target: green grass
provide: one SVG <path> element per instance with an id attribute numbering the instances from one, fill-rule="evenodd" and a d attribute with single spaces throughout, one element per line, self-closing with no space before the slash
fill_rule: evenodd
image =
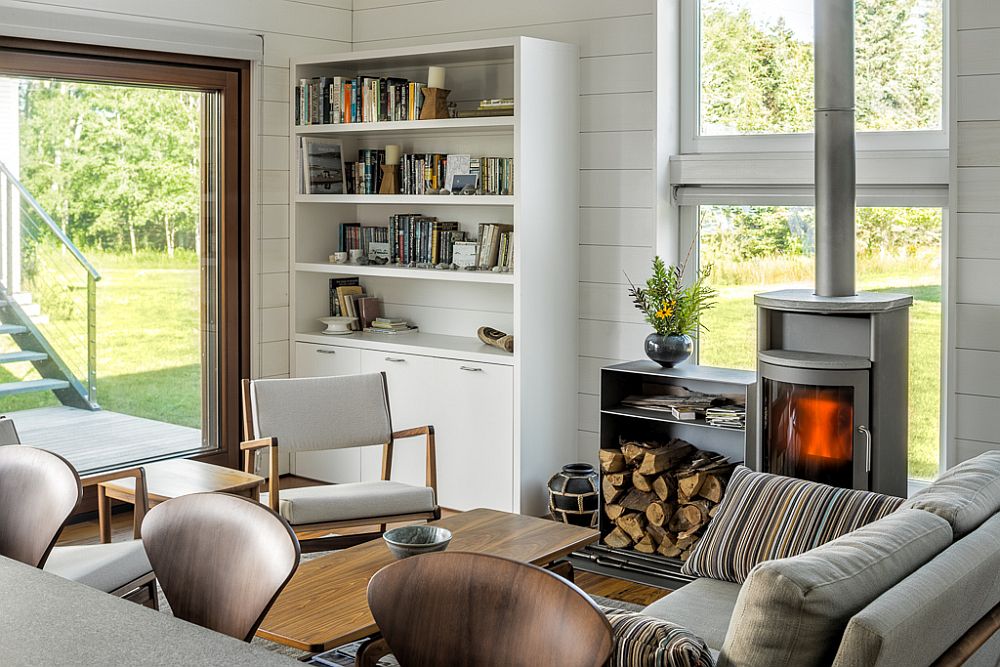
<path id="1" fill-rule="evenodd" d="M 97 287 L 97 400 L 103 409 L 197 428 L 201 428 L 200 315 L 200 293 L 198 259 L 191 253 L 179 253 L 172 259 L 161 253 L 141 253 L 136 257 L 88 250 L 87 255 L 102 277 Z M 52 334 L 52 341 L 70 338 L 76 343 L 83 340 L 85 291 L 47 288 L 38 283 L 28 287 L 45 314 L 58 312 L 61 316 L 50 315 L 51 323 L 42 327 Z M 12 411 L 59 404 L 52 393 L 44 392 L 0 399 L 0 411 Z M 0 366 L 0 382 L 38 378 L 37 374 L 29 364 Z M 72 344 L 59 352 L 82 366 L 85 362 L 80 344 Z M 40 277 L 47 276 L 46 268 L 57 265 L 59 258 L 40 252 Z M 73 274 L 71 284 L 83 284 L 82 279 Z"/>
<path id="2" fill-rule="evenodd" d="M 918 478 L 930 478 L 938 473 L 939 449 L 941 322 L 940 266 L 929 256 L 895 260 L 869 259 L 858 264 L 859 288 L 909 294 L 915 298 L 910 317 L 909 430 L 909 475 Z M 702 334 L 700 342 L 700 364 L 749 369 L 755 368 L 756 333 L 756 315 L 752 297 L 754 293 L 789 287 L 811 287 L 811 258 L 770 259 L 739 263 L 716 264 L 713 279 L 719 294 L 717 305 L 702 320 L 710 331 Z"/>

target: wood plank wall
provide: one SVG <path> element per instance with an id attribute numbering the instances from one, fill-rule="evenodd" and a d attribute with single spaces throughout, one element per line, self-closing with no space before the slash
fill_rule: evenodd
<path id="1" fill-rule="evenodd" d="M 500 4 L 465 0 L 354 0 L 353 48 L 360 50 L 521 35 L 575 43 L 580 47 L 581 181 L 580 236 L 580 252 L 579 389 L 580 419 L 578 437 L 580 460 L 596 460 L 599 368 L 610 363 L 641 357 L 646 329 L 625 296 L 625 270 L 633 280 L 645 280 L 656 245 L 655 214 L 656 46 L 654 0 L 509 0 Z"/>
<path id="2" fill-rule="evenodd" d="M 955 442 L 947 464 L 953 464 L 988 450 L 1000 449 L 1000 430 L 995 417 L 1000 413 L 1000 234 L 1000 48 L 1000 4 L 995 0 L 952 0 L 953 84 L 952 124 L 953 140 L 953 215 L 957 216 L 953 229 L 955 332 L 952 352 L 954 392 L 951 432 Z"/>

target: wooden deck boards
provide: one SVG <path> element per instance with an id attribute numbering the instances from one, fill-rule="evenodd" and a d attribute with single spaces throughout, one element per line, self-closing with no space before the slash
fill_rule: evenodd
<path id="1" fill-rule="evenodd" d="M 7 413 L 13 420 L 23 443 L 58 453 L 71 462 L 81 473 L 125 465 L 135 461 L 167 457 L 182 452 L 197 450 L 202 447 L 201 430 L 103 410 L 91 411 L 62 406 L 57 406 Z"/>

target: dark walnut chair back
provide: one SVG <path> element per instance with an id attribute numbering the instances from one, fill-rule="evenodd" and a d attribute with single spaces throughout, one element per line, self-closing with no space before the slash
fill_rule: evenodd
<path id="1" fill-rule="evenodd" d="M 580 589 L 555 574 L 535 566 L 495 556 L 458 552 L 445 552 L 410 557 L 387 566 L 374 575 L 367 590 L 370 609 L 388 647 L 404 667 L 482 667 L 486 666 L 533 667 L 540 665 L 564 665 L 568 667 L 600 667 L 606 663 L 612 649 L 612 631 L 604 614 Z"/>
<path id="2" fill-rule="evenodd" d="M 0 555 L 40 568 L 44 565 L 64 525 L 82 499 L 82 488 L 79 476 L 70 463 L 56 454 L 31 447 L 18 445 L 0 447 Z"/>
<path id="3" fill-rule="evenodd" d="M 185 620 L 245 641 L 251 640 L 267 612 L 298 566 L 300 555 L 299 543 L 289 526 L 272 510 L 246 498 L 221 493 L 198 493 L 167 500 L 150 510 L 141 527 L 142 539 L 155 575 L 174 615 Z"/>

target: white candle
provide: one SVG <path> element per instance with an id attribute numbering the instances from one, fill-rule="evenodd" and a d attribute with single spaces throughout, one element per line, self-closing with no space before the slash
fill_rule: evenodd
<path id="1" fill-rule="evenodd" d="M 400 163 L 400 145 L 385 145 L 385 163 L 388 165 L 395 165 Z"/>
<path id="2" fill-rule="evenodd" d="M 428 71 L 428 88 L 434 88 L 443 89 L 445 85 L 445 67 L 431 66 Z"/>

